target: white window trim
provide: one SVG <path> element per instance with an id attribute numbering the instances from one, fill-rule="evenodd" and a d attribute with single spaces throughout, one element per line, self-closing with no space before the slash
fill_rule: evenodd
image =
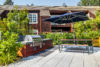
<path id="1" fill-rule="evenodd" d="M 39 32 L 38 29 L 34 29 L 33 30 L 33 32 L 34 34 L 34 30 L 37 31 L 37 32 L 35 32 L 38 36 L 38 31 Z"/>
<path id="2" fill-rule="evenodd" d="M 36 13 L 28 13 L 33 15 L 32 16 L 35 14 L 36 16 L 36 22 L 29 22 L 29 24 L 37 24 L 38 22 L 38 14 Z M 32 19 L 33 21 L 33 16 Z"/>
<path id="3" fill-rule="evenodd" d="M 38 31 L 39 33 L 38 29 L 31 29 L 30 28 L 29 33 L 36 34 L 38 35 Z M 35 33 L 35 31 L 36 31 L 36 32 Z"/>

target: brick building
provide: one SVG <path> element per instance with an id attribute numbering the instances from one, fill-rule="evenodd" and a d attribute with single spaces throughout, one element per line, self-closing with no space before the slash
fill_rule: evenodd
<path id="1" fill-rule="evenodd" d="M 30 25 L 31 25 L 33 29 L 33 33 L 34 32 L 38 34 L 40 34 L 44 32 L 73 32 L 73 27 L 71 23 L 65 24 L 57 24 L 44 21 L 44 19 L 59 15 L 66 13 L 70 12 L 69 11 L 73 12 L 77 12 L 81 11 L 85 12 L 88 16 L 94 18 L 95 16 L 95 14 L 96 10 L 100 10 L 100 7 L 98 6 L 90 6 L 92 7 L 88 6 L 73 6 L 75 7 L 70 6 L 66 7 L 60 6 L 18 6 L 18 10 L 27 9 L 29 12 L 28 16 L 30 21 L 29 24 Z M 14 9 L 14 6 L 9 6 L 7 5 L 3 6 L 5 5 L 1 6 L 0 7 L 0 15 L 2 18 L 6 17 L 6 16 L 9 11 L 10 10 Z"/>

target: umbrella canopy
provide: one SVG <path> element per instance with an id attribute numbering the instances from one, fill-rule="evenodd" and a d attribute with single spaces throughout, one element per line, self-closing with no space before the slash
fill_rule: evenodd
<path id="1" fill-rule="evenodd" d="M 67 13 L 54 17 L 46 19 L 45 21 L 47 21 L 60 24 L 69 23 L 73 23 L 73 34 L 74 32 L 73 38 L 75 39 L 76 38 L 75 33 L 74 26 L 74 22 L 82 21 L 89 20 L 89 19 L 86 15 L 86 13 L 82 12 L 74 12 L 72 13 Z M 74 42 L 75 44 L 75 41 Z"/>
<path id="2" fill-rule="evenodd" d="M 88 16 L 87 18 L 86 13 L 82 12 L 74 12 L 72 13 L 67 13 L 54 17 L 46 19 L 45 21 L 50 21 L 51 22 L 60 24 L 67 23 L 75 22 L 88 20 Z"/>

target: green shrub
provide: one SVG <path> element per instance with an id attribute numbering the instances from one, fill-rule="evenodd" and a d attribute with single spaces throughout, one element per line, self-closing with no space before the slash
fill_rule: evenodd
<path id="1" fill-rule="evenodd" d="M 88 20 L 89 21 L 83 21 L 75 23 L 75 29 L 76 37 L 79 39 L 87 39 L 96 38 L 100 37 L 100 11 L 97 11 L 96 14 L 96 18 Z"/>
<path id="2" fill-rule="evenodd" d="M 21 43 L 16 43 L 18 39 L 18 35 L 24 35 L 29 34 L 29 30 L 28 32 L 29 26 L 28 27 L 29 20 L 27 16 L 28 13 L 26 9 L 18 11 L 16 7 L 14 10 L 10 10 L 8 14 L 7 13 L 7 17 L 5 18 L 0 19 L 0 31 L 2 34 L 1 40 L 2 39 L 0 42 L 0 65 L 4 65 L 7 66 L 7 64 L 8 64 L 15 61 L 17 57 L 17 52 L 19 49 L 20 47 L 21 49 L 22 45 Z"/>
<path id="3" fill-rule="evenodd" d="M 18 49 L 22 47 L 22 44 L 20 43 L 16 43 L 18 38 L 18 35 L 13 33 L 6 32 L 5 34 L 4 32 L 4 36 L 5 36 L 3 40 L 1 41 L 0 42 L 0 65 L 3 65 L 7 66 L 7 64 L 8 64 L 15 61 L 17 57 L 17 51 L 20 50 Z"/>
<path id="4" fill-rule="evenodd" d="M 61 39 L 72 39 L 73 37 L 73 33 L 50 33 L 46 34 L 45 33 L 41 34 L 46 38 L 48 39 L 52 39 L 53 40 L 53 44 L 56 45 L 60 44 L 61 42 L 58 41 Z"/>

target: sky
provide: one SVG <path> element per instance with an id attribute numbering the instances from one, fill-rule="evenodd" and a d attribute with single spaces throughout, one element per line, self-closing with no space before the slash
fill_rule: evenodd
<path id="1" fill-rule="evenodd" d="M 23 5 L 32 4 L 32 3 L 36 6 L 62 6 L 63 3 L 66 3 L 67 6 L 77 6 L 77 3 L 81 0 L 11 0 L 13 1 L 15 5 Z M 0 0 L 0 4 L 1 6 L 4 2 L 5 1 L 7 0 Z"/>

